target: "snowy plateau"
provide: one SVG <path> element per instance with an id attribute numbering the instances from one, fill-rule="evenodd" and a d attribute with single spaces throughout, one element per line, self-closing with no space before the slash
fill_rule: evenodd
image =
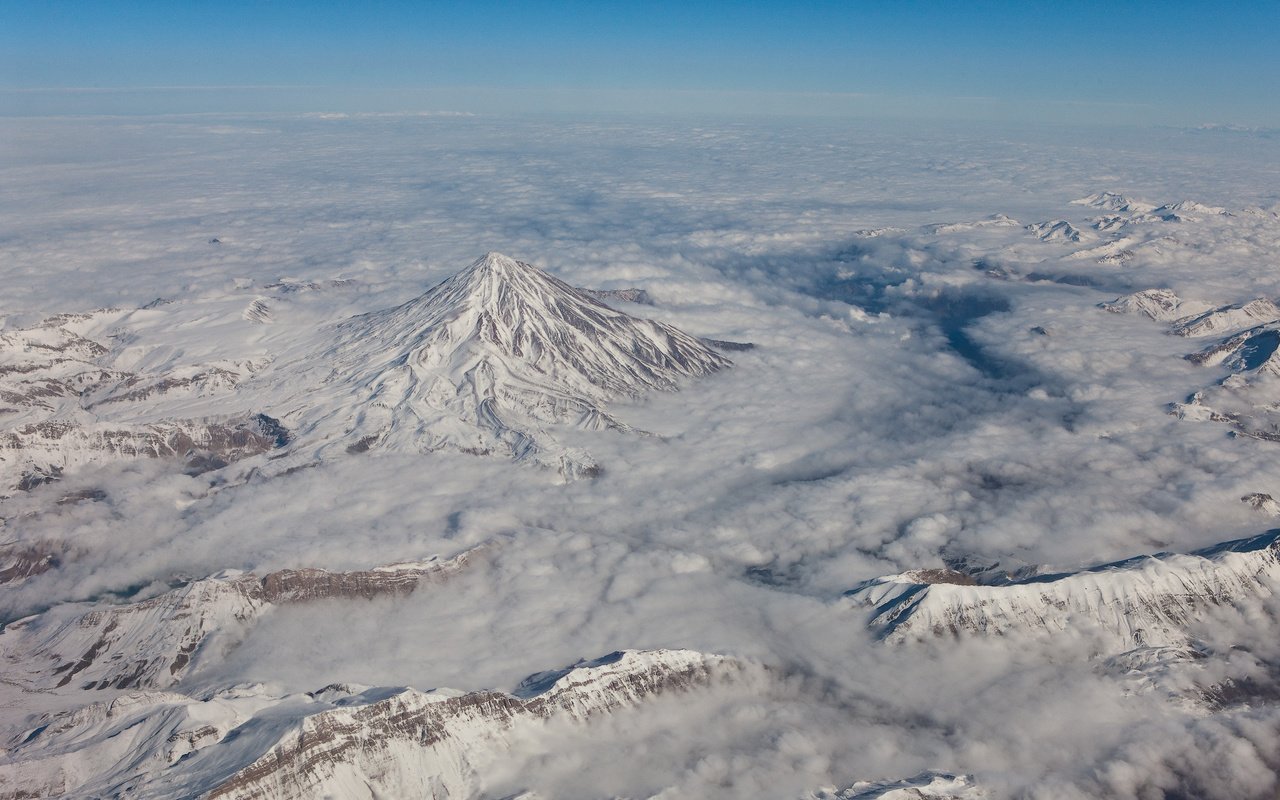
<path id="1" fill-rule="evenodd" d="M 295 115 L 0 120 L 0 645 L 0 798 L 791 798 L 795 800 L 1273 798 L 1280 794 L 1280 139 L 1252 134 L 1160 129 L 1081 134 L 839 123 Z"/>

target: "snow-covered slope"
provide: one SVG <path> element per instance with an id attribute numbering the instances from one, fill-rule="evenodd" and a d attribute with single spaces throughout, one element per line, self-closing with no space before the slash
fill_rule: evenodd
<path id="1" fill-rule="evenodd" d="M 737 679 L 747 665 L 725 657 L 681 650 L 622 651 L 526 679 L 515 692 L 372 688 L 335 685 L 301 696 L 274 697 L 258 686 L 234 687 L 201 699 L 160 692 L 137 692 L 71 712 L 33 717 L 0 763 L 0 798 L 58 795 L 71 798 L 127 795 L 142 798 L 208 797 L 289 800 L 317 797 L 387 797 L 460 798 L 477 796 L 483 777 L 480 769 L 507 750 L 518 727 L 532 731 L 550 721 L 571 725 L 588 724 L 593 718 L 635 707 L 654 697 L 707 689 Z"/>
<path id="2" fill-rule="evenodd" d="M 313 460 L 320 451 L 341 456 L 381 448 L 424 453 L 446 448 L 473 454 L 494 454 L 553 467 L 569 478 L 599 469 L 587 452 L 558 445 L 548 426 L 630 430 L 605 409 L 609 401 L 678 388 L 681 382 L 731 365 L 714 343 L 694 338 L 666 324 L 630 316 L 532 266 L 492 252 L 420 296 L 397 307 L 360 315 L 340 323 L 287 324 L 288 313 L 300 299 L 350 282 L 279 282 L 249 290 L 273 292 L 246 300 L 242 293 L 161 303 L 130 311 L 110 310 L 53 317 L 33 327 L 0 332 L 0 488 L 30 488 L 88 463 L 140 457 L 187 458 L 203 470 L 289 445 L 292 458 L 282 468 Z M 631 303 L 652 302 L 641 289 L 595 293 Z"/>
<path id="3" fill-rule="evenodd" d="M 1072 204 L 1086 206 L 1112 212 L 1131 213 L 1145 213 L 1151 211 L 1156 207 L 1152 204 L 1131 199 L 1121 194 L 1105 191 L 1072 201 Z"/>
<path id="4" fill-rule="evenodd" d="M 334 431 L 343 448 L 358 452 L 374 447 L 426 451 L 448 448 L 476 454 L 496 454 L 553 466 L 569 477 L 593 472 L 597 467 L 587 454 L 560 447 L 543 426 L 566 424 L 592 429 L 628 430 L 604 409 L 611 399 L 636 397 L 653 390 L 675 390 L 685 378 L 703 376 L 729 366 L 729 360 L 699 340 L 663 323 L 640 319 L 616 311 L 537 268 L 491 252 L 446 281 L 401 306 L 356 317 L 331 329 L 332 344 L 304 361 L 302 368 L 325 373 L 323 420 L 303 417 L 299 426 Z"/>
<path id="5" fill-rule="evenodd" d="M 1084 232 L 1077 228 L 1069 222 L 1064 220 L 1054 220 L 1030 224 L 1025 228 L 1043 242 L 1057 242 L 1080 243 L 1086 238 Z"/>
<path id="6" fill-rule="evenodd" d="M 1102 303 L 1100 307 L 1110 312 L 1139 314 L 1168 324 L 1168 333 L 1188 338 L 1221 337 L 1184 358 L 1203 367 L 1225 368 L 1231 373 L 1209 385 L 1189 392 L 1182 401 L 1168 404 L 1169 412 L 1182 419 L 1228 423 L 1238 432 L 1256 438 L 1280 441 L 1280 421 L 1275 402 L 1277 383 L 1280 379 L 1280 306 L 1263 296 L 1246 302 L 1215 306 L 1202 301 L 1182 299 L 1170 289 L 1148 289 Z"/>
<path id="7" fill-rule="evenodd" d="M 1093 567 L 1074 572 L 1038 576 L 996 585 L 981 585 L 934 571 L 905 573 L 870 580 L 845 594 L 854 606 L 871 608 L 869 623 L 882 637 L 894 640 L 939 635 L 1052 635 L 1077 629 L 1097 633 L 1111 642 L 1117 652 L 1141 646 L 1185 644 L 1187 626 L 1209 607 L 1272 592 L 1280 573 L 1280 534 L 1280 529 L 1247 539 L 1227 542 L 1187 554 L 1161 553 Z"/>
<path id="8" fill-rule="evenodd" d="M 1280 322 L 1273 321 L 1231 334 L 1198 351 L 1187 355 L 1187 360 L 1202 366 L 1229 370 L 1230 374 L 1209 386 L 1194 392 L 1186 401 L 1172 404 L 1170 412 L 1183 419 L 1229 423 L 1238 432 L 1260 439 L 1280 440 L 1280 419 L 1275 400 L 1280 383 Z M 1243 307 L 1269 305 L 1269 301 L 1256 301 Z"/>
<path id="9" fill-rule="evenodd" d="M 366 786 L 392 796 L 435 798 L 472 796 L 479 778 L 474 767 L 506 746 L 506 735 L 515 725 L 528 725 L 551 719 L 583 723 L 595 716 L 638 705 L 650 696 L 682 692 L 732 678 L 741 668 L 737 661 L 690 651 L 622 651 L 554 673 L 531 676 L 514 695 L 488 691 L 462 694 L 405 690 L 372 704 L 331 710 L 310 717 L 277 741 L 268 752 L 211 791 L 209 798 L 285 800 L 313 796 L 348 796 Z"/>
<path id="10" fill-rule="evenodd" d="M 122 368 L 112 350 L 110 331 L 129 315 L 110 309 L 87 314 L 69 314 L 50 318 L 33 327 L 0 332 L 0 491 L 14 487 L 26 490 L 61 474 L 64 470 L 99 461 L 145 457 L 193 457 L 202 468 L 217 466 L 281 446 L 289 441 L 286 431 L 272 418 L 262 413 L 236 412 L 191 415 L 192 403 L 225 397 L 266 362 L 224 360 L 145 372 Z"/>
<path id="11" fill-rule="evenodd" d="M 1172 332 L 1178 336 L 1199 337 L 1220 334 L 1259 324 L 1280 320 L 1280 308 L 1267 298 L 1258 298 L 1245 303 L 1222 306 L 1180 321 L 1173 327 Z"/>
<path id="12" fill-rule="evenodd" d="M 1018 221 L 1006 215 L 997 213 L 981 220 L 949 223 L 943 223 L 927 226 L 926 230 L 934 234 L 941 234 L 963 232 L 983 229 L 1017 227 L 1021 225 Z"/>
<path id="13" fill-rule="evenodd" d="M 439 559 L 352 572 L 332 572 L 317 569 L 281 570 L 260 578 L 252 573 L 229 572 L 193 582 L 148 600 L 124 605 L 62 605 L 44 613 L 11 623 L 0 634 L 0 657 L 8 682 L 42 692 L 69 686 L 85 689 L 165 688 L 178 683 L 187 671 L 201 661 L 233 647 L 273 605 L 330 598 L 368 598 L 381 595 L 408 594 L 421 584 L 443 582 L 475 560 L 484 549 L 476 548 L 446 560 Z"/>
<path id="14" fill-rule="evenodd" d="M 1184 200 L 1163 205 L 1152 210 L 1149 215 L 1165 222 L 1196 222 L 1208 216 L 1223 215 L 1226 209 L 1206 205 L 1192 200 Z"/>
<path id="15" fill-rule="evenodd" d="M 907 779 L 884 781 L 860 781 L 842 789 L 826 789 L 808 794 L 803 800 L 980 800 L 991 796 L 988 792 L 974 783 L 972 777 L 934 771 L 929 771 Z"/>
<path id="16" fill-rule="evenodd" d="M 1253 372 L 1259 374 L 1280 375 L 1280 360 L 1277 356 L 1277 349 L 1280 344 L 1280 326 L 1273 323 L 1254 327 L 1228 337 L 1198 352 L 1187 356 L 1188 360 L 1204 366 L 1225 366 L 1235 372 Z"/>
<path id="17" fill-rule="evenodd" d="M 1198 301 L 1182 299 L 1170 289 L 1148 289 L 1118 298 L 1112 301 L 1101 303 L 1100 307 L 1113 313 L 1129 313 L 1142 315 L 1157 321 L 1170 322 L 1204 313 L 1212 308 L 1209 304 Z"/>

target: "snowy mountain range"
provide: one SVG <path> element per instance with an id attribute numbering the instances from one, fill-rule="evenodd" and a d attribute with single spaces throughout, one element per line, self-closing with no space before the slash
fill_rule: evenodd
<path id="1" fill-rule="evenodd" d="M 853 606 L 870 608 L 869 624 L 884 639 L 899 641 L 914 637 L 943 636 L 1049 636 L 1073 633 L 1097 635 L 1115 654 L 1140 647 L 1189 645 L 1188 626 L 1214 606 L 1271 594 L 1280 575 L 1280 529 L 1247 539 L 1227 542 L 1187 554 L 1159 553 L 1062 573 L 1044 574 L 983 585 L 970 575 L 952 570 L 920 570 L 873 579 L 848 591 L 845 598 Z"/>
<path id="2" fill-rule="evenodd" d="M 146 600 L 124 604 L 68 604 L 34 616 L 8 623 L 0 633 L 0 656 L 10 683 L 31 691 L 47 691 L 71 685 L 86 689 L 163 689 L 178 683 L 190 668 L 225 657 L 263 616 L 282 605 L 337 599 L 362 599 L 410 594 L 420 586 L 443 582 L 479 558 L 487 547 L 469 549 L 449 559 L 390 565 L 364 571 L 334 572 L 317 569 L 287 569 L 261 576 L 231 571 L 197 580 Z"/>
<path id="3" fill-rule="evenodd" d="M 188 322 L 189 308 L 175 304 L 124 312 L 112 310 L 50 318 L 35 327 L 0 333 L 0 482 L 26 490 L 85 464 L 140 457 L 184 459 L 188 469 L 212 469 L 268 451 L 282 450 L 281 469 L 333 455 L 338 457 L 379 449 L 426 453 L 443 449 L 508 458 L 553 468 L 566 478 L 589 476 L 601 469 L 586 451 L 559 446 L 550 428 L 559 426 L 627 432 L 632 429 L 606 410 L 610 400 L 639 398 L 649 391 L 674 391 L 685 381 L 722 370 L 732 363 L 718 350 L 734 344 L 700 340 L 666 324 L 630 316 L 528 264 L 492 252 L 420 296 L 398 306 L 303 331 L 277 348 L 245 359 L 198 361 L 155 357 L 176 350 L 170 344 L 146 342 L 174 327 L 209 326 L 206 313 Z M 218 321 L 218 325 L 258 326 L 272 319 L 271 307 L 259 297 L 237 318 Z M 621 292 L 627 302 L 650 301 L 640 289 Z"/>
<path id="4" fill-rule="evenodd" d="M 259 686 L 235 687 L 201 698 L 156 691 L 136 691 L 68 713 L 54 713 L 32 721 L 32 727 L 4 746 L 10 755 L 0 763 L 0 798 L 56 796 L 75 798 L 125 795 L 140 798 L 288 798 L 374 796 L 442 798 L 475 796 L 485 766 L 502 756 L 513 738 L 552 724 L 582 726 L 605 714 L 622 714 L 655 698 L 709 690 L 740 679 L 755 667 L 732 659 L 689 651 L 622 651 L 529 677 L 512 693 L 334 685 L 304 695 L 274 696 Z"/>
<path id="5" fill-rule="evenodd" d="M 1104 309 L 1118 313 L 1136 313 L 1167 324 L 1170 334 L 1194 339 L 1216 337 L 1211 343 L 1185 356 L 1187 361 L 1208 368 L 1217 368 L 1222 376 L 1212 385 L 1193 390 L 1184 401 L 1170 404 L 1170 412 L 1183 419 L 1229 423 L 1238 433 L 1261 439 L 1280 440 L 1280 418 L 1277 414 L 1274 397 L 1280 374 L 1280 358 L 1276 355 L 1280 342 L 1280 308 L 1270 298 L 1260 297 L 1246 302 L 1216 306 L 1199 300 L 1183 300 L 1170 289 L 1153 289 L 1139 292 L 1101 304 Z"/>

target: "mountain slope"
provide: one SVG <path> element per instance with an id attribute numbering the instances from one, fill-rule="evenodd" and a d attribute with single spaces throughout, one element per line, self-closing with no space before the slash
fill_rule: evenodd
<path id="1" fill-rule="evenodd" d="M 1186 626 L 1210 606 L 1227 604 L 1254 595 L 1268 596 L 1280 574 L 1280 529 L 1252 538 L 1227 542 L 1187 554 L 1160 553 L 1092 567 L 1075 572 L 1032 577 L 997 585 L 976 585 L 968 576 L 936 570 L 911 572 L 870 580 L 845 594 L 854 605 L 871 608 L 870 625 L 886 639 L 947 635 L 1055 634 L 1073 629 L 1094 629 L 1112 642 L 1118 652 L 1140 646 L 1186 644 Z"/>
<path id="2" fill-rule="evenodd" d="M 1212 307 L 1206 303 L 1181 298 L 1170 289 L 1149 289 L 1134 293 L 1100 304 L 1101 308 L 1112 313 L 1125 314 L 1139 314 L 1159 322 L 1171 322 L 1192 317 L 1210 311 Z"/>
<path id="3" fill-rule="evenodd" d="M 1180 321 L 1174 326 L 1172 331 L 1175 335 L 1189 337 L 1198 337 L 1218 334 L 1263 323 L 1280 320 L 1280 308 L 1267 298 L 1258 298 L 1245 303 L 1223 306 Z"/>
<path id="4" fill-rule="evenodd" d="M 355 317 L 333 328 L 334 343 L 313 359 L 313 368 L 325 371 L 328 391 L 344 396 L 332 399 L 343 445 L 354 453 L 374 447 L 427 451 L 448 448 L 476 454 L 496 454 L 553 466 L 570 478 L 597 469 L 587 454 L 559 447 L 542 425 L 568 424 L 590 429 L 628 430 L 602 407 L 611 399 L 636 397 L 653 390 L 675 390 L 683 379 L 707 375 L 730 365 L 729 360 L 699 340 L 663 323 L 636 318 L 615 310 L 537 268 L 491 252 L 426 293 L 400 306 Z"/>
<path id="5" fill-rule="evenodd" d="M 72 711 L 33 715 L 13 739 L 3 742 L 8 755 L 0 761 L 0 798 L 128 796 L 142 798 L 267 798 L 289 800 L 317 797 L 399 797 L 454 798 L 478 796 L 484 768 L 509 750 L 519 726 L 528 734 L 550 721 L 574 726 L 642 705 L 656 697 L 708 690 L 744 676 L 749 665 L 730 658 L 684 650 L 627 650 L 527 678 L 513 694 L 491 690 L 464 692 L 449 689 L 375 688 L 337 684 L 302 695 L 273 696 L 261 685 L 232 686 L 201 699 L 168 692 L 135 691 Z"/>
<path id="6" fill-rule="evenodd" d="M 277 800 L 316 796 L 347 796 L 358 787 L 377 787 L 393 796 L 435 798 L 474 796 L 479 776 L 475 768 L 506 746 L 507 731 L 514 727 L 554 719 L 583 723 L 596 716 L 638 705 L 649 697 L 704 688 L 717 681 L 729 679 L 743 667 L 729 658 L 681 650 L 621 651 L 553 673 L 531 676 L 514 695 L 490 691 L 462 694 L 403 691 L 374 703 L 332 710 L 308 718 L 278 741 L 267 753 L 212 790 L 209 798 L 269 798 Z"/>
<path id="7" fill-rule="evenodd" d="M 62 688 L 103 689 L 167 688 L 180 682 L 187 671 L 205 658 L 218 657 L 211 649 L 230 650 L 274 606 L 325 599 L 368 599 L 376 596 L 409 594 L 420 586 L 444 582 L 474 561 L 484 547 L 469 549 L 449 559 L 400 564 L 353 572 L 333 572 L 317 569 L 286 569 L 259 576 L 234 571 L 198 580 L 149 599 L 129 604 L 84 606 L 65 604 L 47 612 L 10 623 L 0 633 L 0 660 L 9 683 L 33 691 L 49 691 Z"/>
<path id="8" fill-rule="evenodd" d="M 265 362 L 226 360 L 180 366 L 148 374 L 119 368 L 107 343 L 120 336 L 112 330 L 128 313 L 103 309 L 89 314 L 60 314 L 29 328 L 0 332 L 0 493 L 10 488 L 28 489 L 59 476 L 63 471 L 96 462 L 136 458 L 187 458 L 189 468 L 207 469 L 283 446 L 288 440 L 288 433 L 266 414 L 241 411 L 193 414 L 192 401 L 205 400 L 217 404 L 229 397 L 246 377 L 264 366 Z"/>

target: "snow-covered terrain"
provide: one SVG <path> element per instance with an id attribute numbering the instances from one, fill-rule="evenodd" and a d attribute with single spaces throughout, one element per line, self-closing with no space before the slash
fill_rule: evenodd
<path id="1" fill-rule="evenodd" d="M 626 711 L 655 697 L 709 689 L 736 679 L 748 666 L 725 658 L 686 651 L 626 651 L 529 677 L 512 695 L 496 691 L 417 690 L 333 685 L 299 696 L 274 697 L 257 686 L 236 687 L 199 700 L 164 692 L 134 692 L 69 713 L 48 715 L 21 740 L 8 743 L 19 761 L 0 765 L 4 797 L 49 796 L 82 797 L 125 795 L 152 798 L 206 797 L 213 798 L 398 797 L 444 798 L 475 795 L 483 785 L 483 766 L 502 755 L 521 732 L 561 724 L 588 725 L 593 717 Z"/>
<path id="2" fill-rule="evenodd" d="M 447 448 L 477 455 L 498 455 L 551 467 L 569 479 L 601 470 L 585 451 L 559 447 L 544 426 L 563 423 L 591 430 L 631 430 L 604 410 L 609 400 L 637 398 L 653 390 L 675 390 L 682 381 L 723 369 L 732 363 L 708 344 L 662 323 L 639 319 L 613 309 L 532 266 L 491 252 L 423 295 L 399 306 L 280 337 L 279 352 L 263 345 L 258 359 L 178 365 L 166 332 L 173 327 L 207 324 L 208 301 L 194 320 L 188 308 L 164 307 L 59 316 L 0 336 L 0 397 L 9 404 L 0 436 L 0 479 L 25 490 L 87 463 L 141 457 L 185 459 L 187 469 L 213 469 L 269 450 L 287 448 L 288 465 L 298 466 L 332 451 L 354 453 L 376 448 L 425 453 Z M 270 304 L 257 297 L 241 316 L 244 323 L 259 324 L 273 320 Z M 279 282 L 268 287 L 286 293 L 300 290 L 294 284 Z M 249 411 L 263 407 L 281 415 L 281 419 Z M 238 414 L 213 415 L 218 409 L 246 409 Z M 189 417 L 197 408 L 209 416 Z"/>
<path id="3" fill-rule="evenodd" d="M 1076 633 L 1101 634 L 1116 653 L 1142 646 L 1187 645 L 1189 625 L 1211 607 L 1271 594 L 1280 576 L 1280 529 L 1245 540 L 1227 542 L 1193 553 L 1144 556 L 1067 573 L 1046 574 L 983 585 L 963 572 L 948 570 L 920 570 L 874 579 L 847 592 L 851 604 L 871 607 L 870 624 L 883 639 L 899 640 L 913 636 L 979 636 L 1055 635 Z"/>
<path id="4" fill-rule="evenodd" d="M 259 619 L 277 605 L 335 599 L 368 599 L 412 593 L 419 585 L 444 581 L 478 557 L 484 548 L 475 548 L 446 560 L 390 565 L 369 570 L 338 573 L 315 569 L 279 570 L 263 577 L 232 571 L 191 582 L 153 598 L 130 604 L 97 604 L 89 607 L 61 606 L 39 615 L 10 622 L 0 634 L 0 652 L 9 684 L 43 692 L 73 684 L 87 690 L 100 689 L 166 688 L 180 681 L 188 669 L 197 667 L 202 659 L 218 659 L 237 644 Z"/>
<path id="5" fill-rule="evenodd" d="M 282 370 L 282 382 L 293 383 L 294 373 L 323 375 L 321 389 L 309 386 L 301 397 L 282 394 L 285 407 L 319 406 L 284 415 L 303 431 L 337 429 L 338 444 L 352 453 L 380 447 L 425 452 L 448 448 L 481 455 L 497 454 L 553 467 L 566 477 L 590 475 L 601 469 L 587 453 L 561 447 L 541 428 L 548 424 L 570 424 L 590 430 L 630 430 L 603 408 L 610 400 L 640 397 L 648 391 L 676 389 L 681 381 L 726 368 L 731 362 L 704 343 L 666 324 L 635 318 L 611 308 L 533 266 L 491 252 L 425 294 L 400 306 L 355 317 L 324 333 L 332 342 Z"/>
<path id="6" fill-rule="evenodd" d="M 1167 129 L 1080 131 L 808 121 L 232 115 L 153 118 L 0 119 L 0 514 L 0 797 L 877 798 L 1273 798 L 1280 788 L 1280 608 L 1275 521 L 1280 512 L 1280 139 L 1248 133 Z"/>

